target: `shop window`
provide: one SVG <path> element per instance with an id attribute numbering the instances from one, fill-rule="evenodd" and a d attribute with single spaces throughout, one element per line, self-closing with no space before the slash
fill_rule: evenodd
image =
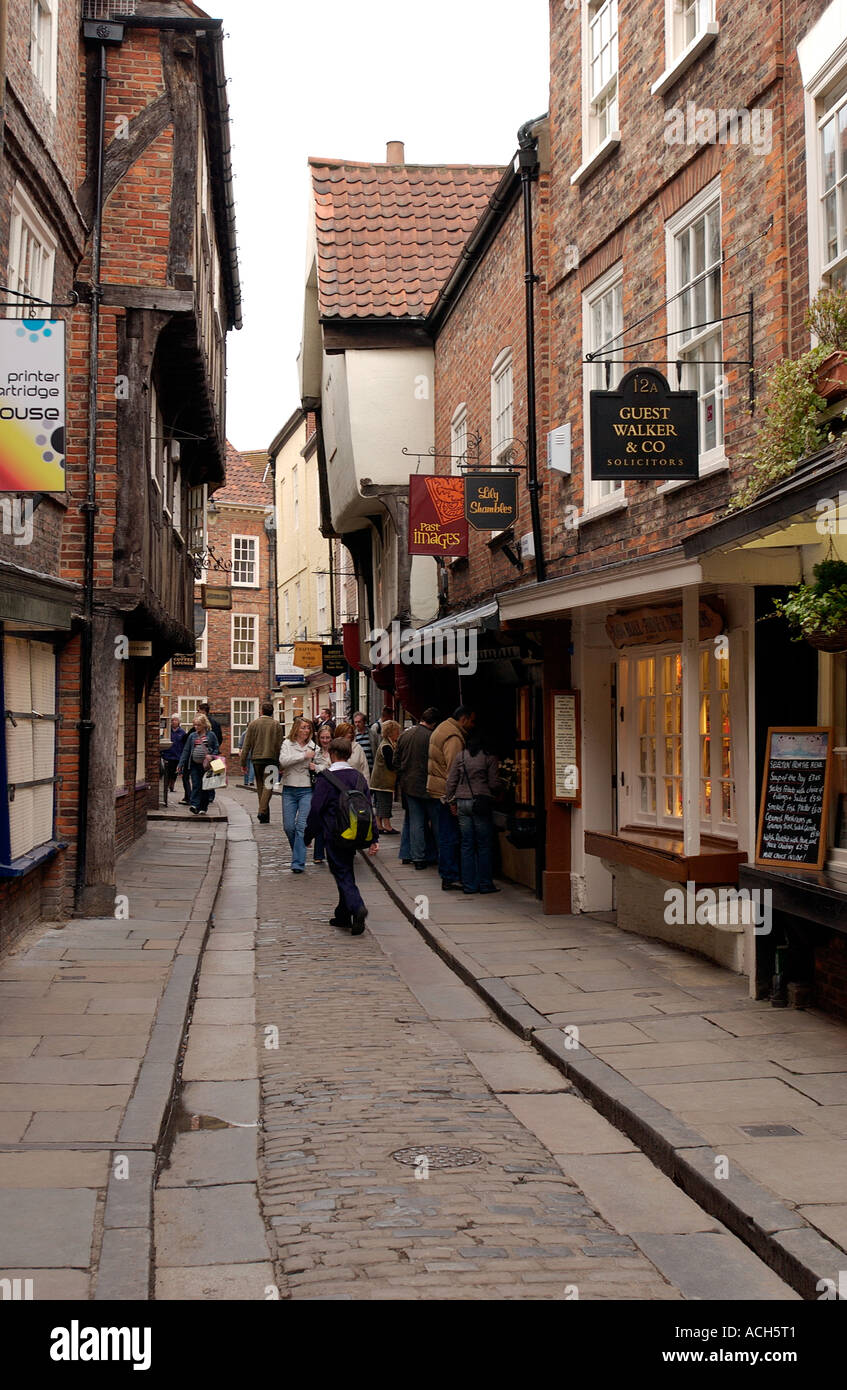
<path id="1" fill-rule="evenodd" d="M 682 364 L 681 388 L 697 390 L 698 395 L 700 464 L 702 472 L 723 464 L 724 422 L 723 399 L 725 394 L 723 373 L 721 208 L 719 182 L 714 182 L 667 223 L 668 341 L 669 377 L 675 385 L 678 361 Z"/>
<path id="2" fill-rule="evenodd" d="M 623 311 L 622 304 L 623 280 L 622 265 L 617 265 L 594 285 L 584 297 L 583 308 L 584 355 L 601 351 L 610 359 L 623 358 Z M 624 484 L 616 480 L 591 480 L 591 452 L 589 398 L 590 390 L 606 390 L 606 369 L 601 360 L 585 365 L 584 422 L 584 453 L 585 485 L 584 505 L 587 511 L 622 503 L 624 496 Z M 612 361 L 610 383 L 614 388 L 624 371 L 620 362 Z"/>
<path id="3" fill-rule="evenodd" d="M 24 317 L 36 306 L 32 301 L 40 301 L 48 303 L 52 300 L 56 241 L 25 191 L 19 185 L 15 190 L 12 199 L 7 276 L 10 301 L 6 311 L 8 317 Z"/>
<path id="4" fill-rule="evenodd" d="M 818 122 L 818 148 L 817 155 L 819 190 L 819 236 L 822 248 L 822 285 L 847 289 L 847 77 L 843 77 L 818 104 L 821 113 Z"/>
<path id="5" fill-rule="evenodd" d="M 141 694 L 136 706 L 136 756 L 135 779 L 136 785 L 146 782 L 146 718 L 147 710 L 146 689 L 142 686 Z"/>
<path id="6" fill-rule="evenodd" d="M 233 698 L 231 702 L 231 747 L 237 750 L 242 736 L 250 723 L 259 716 L 259 704 L 258 699 L 248 698 Z"/>
<path id="7" fill-rule="evenodd" d="M 126 780 L 125 769 L 126 715 L 125 705 L 126 693 L 125 674 L 126 670 L 125 663 L 121 662 L 119 666 L 118 684 L 117 733 L 116 750 L 115 781 L 116 791 L 124 788 Z"/>
<path id="8" fill-rule="evenodd" d="M 29 64 L 50 105 L 55 108 L 56 102 L 57 32 L 57 0 L 30 0 L 30 19 Z"/>
<path id="9" fill-rule="evenodd" d="M 682 657 L 680 649 L 661 648 L 652 653 L 630 657 L 621 662 L 620 687 L 623 716 L 620 757 L 623 822 L 681 828 L 683 812 L 683 772 Z M 699 649 L 699 795 L 701 831 L 727 835 L 735 833 L 736 821 L 730 724 L 729 658 L 717 659 L 713 643 L 705 643 Z"/>
<path id="10" fill-rule="evenodd" d="M 5 718 L 6 775 L 9 792 L 5 800 L 6 824 L 0 819 L 0 844 L 3 859 L 12 862 L 50 842 L 53 837 L 55 768 L 56 701 L 55 697 L 56 663 L 54 650 L 48 645 L 7 636 L 3 645 L 3 687 Z"/>

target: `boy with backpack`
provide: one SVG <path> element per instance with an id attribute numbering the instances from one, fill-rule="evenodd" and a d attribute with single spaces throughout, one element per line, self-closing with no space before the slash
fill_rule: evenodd
<path id="1" fill-rule="evenodd" d="M 354 868 L 357 849 L 364 848 L 370 854 L 377 853 L 379 833 L 367 783 L 362 775 L 348 765 L 352 750 L 350 739 L 334 738 L 329 745 L 330 767 L 317 775 L 304 835 L 305 845 L 309 845 L 320 829 L 324 835 L 328 865 L 338 887 L 339 901 L 330 925 L 352 929 L 352 935 L 360 935 L 364 930 L 367 911 L 356 883 Z"/>

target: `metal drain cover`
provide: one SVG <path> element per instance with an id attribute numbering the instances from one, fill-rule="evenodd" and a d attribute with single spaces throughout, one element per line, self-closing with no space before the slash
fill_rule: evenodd
<path id="1" fill-rule="evenodd" d="M 393 1152 L 391 1156 L 396 1162 L 415 1167 L 423 1157 L 427 1159 L 429 1167 L 436 1168 L 467 1167 L 482 1161 L 484 1155 L 471 1149 L 442 1145 L 432 1145 L 403 1149 Z"/>
<path id="2" fill-rule="evenodd" d="M 788 1124 L 755 1124 L 739 1126 L 743 1131 L 752 1137 L 785 1137 L 798 1136 L 801 1132 Z"/>

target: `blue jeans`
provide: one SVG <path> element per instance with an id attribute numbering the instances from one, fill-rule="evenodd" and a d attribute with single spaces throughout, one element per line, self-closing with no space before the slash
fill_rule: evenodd
<path id="1" fill-rule="evenodd" d="M 461 876 L 464 889 L 469 892 L 489 890 L 493 887 L 493 822 L 489 811 L 481 814 L 473 812 L 473 801 L 469 799 L 457 799 L 459 829 L 461 848 Z"/>
<path id="2" fill-rule="evenodd" d="M 417 862 L 431 862 L 433 858 L 432 850 L 438 843 L 439 802 L 432 798 L 407 795 L 407 822 L 410 832 L 410 853 L 406 856 Z"/>
<path id="3" fill-rule="evenodd" d="M 283 823 L 285 832 L 292 849 L 292 869 L 304 869 L 306 860 L 306 849 L 304 841 L 305 826 L 311 804 L 312 792 L 311 787 L 287 787 L 283 787 Z"/>
<path id="4" fill-rule="evenodd" d="M 456 818 L 452 814 L 450 807 L 442 802 L 438 802 L 438 867 L 440 876 L 444 881 L 455 882 L 459 880 L 459 832 Z"/>
<path id="5" fill-rule="evenodd" d="M 211 797 L 209 792 L 203 790 L 202 785 L 204 774 L 203 765 L 192 762 L 189 766 L 190 770 L 191 786 L 190 805 L 198 811 L 206 811 Z"/>
<path id="6" fill-rule="evenodd" d="M 248 758 L 247 768 L 244 774 L 244 787 L 251 787 L 255 785 L 255 773 L 252 758 Z"/>

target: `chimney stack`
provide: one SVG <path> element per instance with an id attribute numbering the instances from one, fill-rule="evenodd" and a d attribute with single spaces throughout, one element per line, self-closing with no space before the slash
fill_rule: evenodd
<path id="1" fill-rule="evenodd" d="M 404 142 L 400 141 L 388 141 L 386 148 L 386 163 L 390 165 L 395 163 L 401 165 L 405 163 Z"/>

